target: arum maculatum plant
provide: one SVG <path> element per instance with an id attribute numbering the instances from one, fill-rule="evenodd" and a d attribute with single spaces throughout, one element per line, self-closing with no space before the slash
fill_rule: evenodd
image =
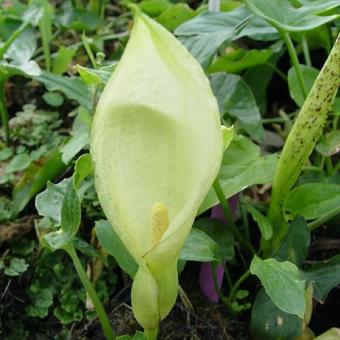
<path id="1" fill-rule="evenodd" d="M 91 149 L 94 166 L 96 188 L 101 205 L 110 223 L 139 266 L 133 282 L 131 296 L 134 315 L 143 328 L 148 339 L 157 338 L 159 322 L 166 317 L 175 303 L 178 291 L 177 260 L 181 249 L 189 233 L 200 204 L 211 187 L 220 167 L 223 151 L 223 142 L 217 102 L 212 93 L 209 82 L 199 64 L 189 53 L 167 30 L 135 8 L 134 26 L 127 46 L 120 62 L 105 88 L 99 101 L 93 123 Z"/>
<path id="2" fill-rule="evenodd" d="M 268 215 L 275 229 L 275 236 L 272 241 L 271 250 L 278 246 L 280 240 L 286 233 L 286 225 L 283 221 L 283 207 L 285 199 L 298 178 L 304 165 L 314 148 L 316 143 L 320 137 L 327 119 L 328 113 L 331 109 L 340 85 L 340 35 L 339 35 L 327 59 L 304 103 L 287 139 L 281 154 L 277 167 L 273 183 L 271 202 Z"/>

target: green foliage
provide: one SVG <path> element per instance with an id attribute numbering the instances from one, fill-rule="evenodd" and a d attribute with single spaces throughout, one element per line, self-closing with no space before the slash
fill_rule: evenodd
<path id="1" fill-rule="evenodd" d="M 207 218 L 200 218 L 195 221 L 193 227 L 194 229 L 198 229 L 203 231 L 218 245 L 219 257 L 224 260 L 231 260 L 234 256 L 234 236 L 230 229 L 226 229 L 222 222 L 215 219 Z"/>
<path id="2" fill-rule="evenodd" d="M 228 42 L 244 37 L 250 37 L 257 40 L 275 40 L 277 36 L 275 30 L 259 17 L 252 20 L 250 12 L 242 6 L 230 12 L 224 13 L 207 12 L 195 18 L 184 23 L 175 30 L 175 33 L 185 45 L 197 60 L 201 63 L 203 67 L 208 67 L 212 60 L 212 58 L 222 44 Z"/>
<path id="3" fill-rule="evenodd" d="M 190 233 L 182 249 L 179 257 L 181 260 L 192 261 L 207 262 L 211 262 L 220 260 L 219 254 L 219 250 L 218 246 L 207 234 L 200 230 L 193 228 Z"/>
<path id="4" fill-rule="evenodd" d="M 284 208 L 291 216 L 301 215 L 308 220 L 319 218 L 329 213 L 339 207 L 340 201 L 340 185 L 321 183 L 306 183 L 295 188 L 288 194 Z"/>
<path id="5" fill-rule="evenodd" d="M 340 281 L 340 255 L 337 255 L 326 261 L 321 262 L 314 264 L 309 268 L 303 272 L 303 276 L 308 282 L 313 282 L 314 290 L 314 297 L 323 303 L 331 289 L 338 285 Z"/>
<path id="6" fill-rule="evenodd" d="M 3 270 L 5 275 L 10 276 L 18 276 L 25 272 L 29 266 L 23 258 L 18 258 L 14 257 L 7 260 L 9 261 L 0 260 L 0 270 Z"/>
<path id="7" fill-rule="evenodd" d="M 305 100 L 305 98 L 304 94 L 303 94 L 298 82 L 298 76 L 294 67 L 292 67 L 288 72 L 288 84 L 291 98 L 292 98 L 300 108 L 303 104 Z M 319 72 L 320 71 L 315 68 L 308 66 L 304 65 L 300 65 L 300 66 L 306 87 L 306 88 L 309 92 L 311 88 L 319 73 Z"/>
<path id="8" fill-rule="evenodd" d="M 242 136 L 235 136 L 230 145 L 224 153 L 222 164 L 218 178 L 226 198 L 230 197 L 247 187 L 256 184 L 261 184 L 270 183 L 273 177 L 277 161 L 277 155 L 273 155 L 261 156 L 260 150 L 256 145 L 246 138 Z M 199 213 L 203 212 L 210 208 L 218 203 L 218 199 L 214 191 L 210 190 L 199 209 Z"/>
<path id="9" fill-rule="evenodd" d="M 335 7 L 339 6 L 339 3 L 334 2 L 323 2 L 323 5 L 319 2 L 317 7 L 313 1 L 304 2 L 303 6 L 297 8 L 293 6 L 289 0 L 278 0 L 274 2 L 270 0 L 246 0 L 246 4 L 253 13 L 269 21 L 272 25 L 280 30 L 290 32 L 298 31 L 296 32 L 311 30 L 335 19 L 338 15 L 322 16 L 317 14 L 319 14 Z"/>
<path id="10" fill-rule="evenodd" d="M 256 298 L 252 309 L 251 318 L 251 332 L 254 338 L 259 340 L 286 339 L 293 339 L 300 335 L 304 321 L 294 314 L 286 313 L 277 307 L 268 296 L 263 288 L 259 292 Z"/>
<path id="11" fill-rule="evenodd" d="M 43 318 L 47 316 L 50 308 L 53 304 L 53 294 L 51 290 L 45 288 L 41 288 L 35 284 L 31 284 L 28 290 L 28 293 L 30 301 L 30 305 L 26 309 L 27 315 L 34 317 L 38 317 Z"/>
<path id="12" fill-rule="evenodd" d="M 336 154 L 340 152 L 340 130 L 333 130 L 325 135 L 325 138 L 318 143 L 316 147 L 316 150 L 321 154 L 326 157 L 328 157 Z"/>
<path id="13" fill-rule="evenodd" d="M 251 273 L 258 276 L 267 294 L 276 306 L 283 311 L 290 314 L 294 314 L 302 318 L 305 311 L 305 281 L 301 279 L 301 275 L 297 267 L 292 263 L 287 261 L 281 262 L 271 258 L 262 261 L 259 257 L 255 256 L 252 261 L 250 268 Z"/>
<path id="14" fill-rule="evenodd" d="M 298 266 L 302 264 L 306 259 L 308 254 L 308 250 L 311 241 L 310 232 L 306 222 L 302 217 L 298 216 L 289 224 L 287 233 L 281 242 L 279 248 L 273 255 L 276 258 L 280 261 L 289 261 L 293 263 Z"/>
<path id="15" fill-rule="evenodd" d="M 88 88 L 79 78 L 75 77 L 68 77 L 57 74 L 48 73 L 44 71 L 40 75 L 35 77 L 36 80 L 44 84 L 49 91 L 59 91 L 63 93 L 67 98 L 74 100 L 85 108 L 91 108 L 91 97 L 90 92 Z"/>
<path id="16" fill-rule="evenodd" d="M 266 241 L 270 240 L 273 234 L 273 228 L 270 221 L 259 211 L 255 208 L 251 206 L 246 207 L 250 213 L 252 217 L 257 223 L 261 233 L 263 239 Z"/>
<path id="17" fill-rule="evenodd" d="M 138 266 L 135 261 L 130 254 L 108 221 L 96 221 L 96 233 L 98 238 L 101 245 L 109 254 L 113 256 L 121 268 L 126 272 L 132 277 L 134 277 L 138 268 Z"/>
<path id="18" fill-rule="evenodd" d="M 237 73 L 252 67 L 266 63 L 270 58 L 273 54 L 273 50 L 269 49 L 258 50 L 254 49 L 253 50 L 237 49 L 215 60 L 209 68 L 207 72 L 218 72 L 225 71 L 231 73 Z"/>
<path id="19" fill-rule="evenodd" d="M 212 76 L 211 81 L 214 94 L 218 100 L 221 117 L 227 119 L 228 116 L 233 118 L 239 123 L 240 127 L 246 131 L 250 136 L 259 141 L 263 141 L 264 133 L 261 121 L 261 117 L 255 100 L 250 88 L 244 80 L 239 75 L 229 75 L 220 73 L 222 74 Z"/>

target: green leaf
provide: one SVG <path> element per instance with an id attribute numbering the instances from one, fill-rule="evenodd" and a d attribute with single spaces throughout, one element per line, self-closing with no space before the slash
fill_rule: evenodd
<path id="1" fill-rule="evenodd" d="M 76 234 L 78 230 L 80 224 L 81 218 L 81 210 L 80 203 L 74 183 L 73 178 L 67 185 L 65 194 L 63 200 L 61 211 L 61 226 L 60 230 L 44 235 L 43 239 L 47 242 L 50 247 L 55 249 L 59 249 L 69 243 Z"/>
<path id="2" fill-rule="evenodd" d="M 237 73 L 245 69 L 266 63 L 274 53 L 272 49 L 254 50 L 237 49 L 237 50 L 231 52 L 216 59 L 208 69 L 208 72 L 212 73 L 217 72 L 224 71 L 230 73 Z"/>
<path id="3" fill-rule="evenodd" d="M 104 260 L 104 256 L 100 254 L 98 250 L 93 246 L 89 243 L 79 237 L 74 237 L 74 241 L 73 242 L 75 249 L 79 250 L 79 251 L 88 256 L 91 258 L 99 258 L 102 260 Z"/>
<path id="4" fill-rule="evenodd" d="M 24 153 L 21 153 L 23 154 L 16 155 L 10 162 L 6 167 L 5 171 L 7 174 L 15 172 L 23 171 L 24 170 L 30 165 L 32 161 L 28 154 Z"/>
<path id="5" fill-rule="evenodd" d="M 115 61 L 112 65 L 112 70 L 108 71 L 107 70 L 106 68 L 102 68 L 98 70 L 89 68 L 88 67 L 84 67 L 80 65 L 76 65 L 76 68 L 80 75 L 83 81 L 88 85 L 97 85 L 102 83 L 105 84 L 107 83 L 117 63 Z"/>
<path id="6" fill-rule="evenodd" d="M 93 170 L 93 165 L 91 157 L 89 153 L 88 153 L 79 157 L 75 165 L 74 180 L 76 188 L 78 188 L 82 181 L 87 177 L 92 174 Z"/>
<path id="7" fill-rule="evenodd" d="M 52 180 L 62 172 L 67 166 L 61 161 L 60 152 L 54 152 L 45 159 L 38 164 L 34 163 L 29 166 L 24 173 L 16 186 L 13 191 L 13 204 L 14 210 L 18 213 L 23 209 L 30 200 L 32 198 L 45 187 L 46 183 L 50 180 Z"/>
<path id="8" fill-rule="evenodd" d="M 300 266 L 307 257 L 308 253 L 308 249 L 310 245 L 310 231 L 305 220 L 301 216 L 297 216 L 288 226 L 288 230 L 284 238 L 281 240 L 279 248 L 272 256 L 281 261 L 288 261 Z"/>
<path id="9" fill-rule="evenodd" d="M 180 260 L 193 261 L 204 262 L 208 262 L 219 261 L 220 259 L 219 252 L 220 254 L 219 248 L 216 242 L 211 239 L 206 233 L 193 227 L 180 253 L 179 258 Z"/>
<path id="10" fill-rule="evenodd" d="M 255 255 L 252 261 L 250 268 L 251 273 L 259 278 L 267 294 L 275 305 L 284 312 L 297 315 L 301 318 L 303 318 L 305 310 L 305 281 L 301 279 L 300 273 L 297 267 L 292 263 L 287 261 L 283 262 L 279 262 L 275 259 L 271 258 L 264 260 L 261 259 Z"/>
<path id="11" fill-rule="evenodd" d="M 201 230 L 205 232 L 212 240 L 218 244 L 219 250 L 219 256 L 224 260 L 231 260 L 234 256 L 234 238 L 233 234 L 229 228 L 224 224 L 220 221 L 215 219 L 209 218 L 201 218 L 194 222 L 193 228 Z"/>
<path id="12" fill-rule="evenodd" d="M 101 245 L 110 255 L 114 257 L 120 267 L 133 278 L 137 272 L 138 266 L 137 264 L 124 245 L 108 221 L 101 220 L 103 221 L 96 221 L 95 226 L 96 234 Z"/>
<path id="13" fill-rule="evenodd" d="M 209 65 L 213 56 L 217 50 L 223 43 L 235 40 L 246 36 L 256 40 L 273 40 L 277 39 L 277 34 L 275 30 L 262 19 L 256 17 L 249 21 L 252 17 L 250 12 L 243 6 L 227 13 L 217 12 L 208 12 L 184 23 L 175 30 L 175 34 L 179 36 L 181 40 L 197 60 L 205 67 Z"/>
<path id="14" fill-rule="evenodd" d="M 339 1 L 337 0 L 299 0 L 299 2 L 307 8 L 312 9 L 316 13 L 322 13 L 338 7 L 340 6 Z"/>
<path id="15" fill-rule="evenodd" d="M 82 9 L 77 8 L 76 10 L 71 3 L 66 3 L 63 7 L 63 12 L 59 13 L 58 20 L 61 25 L 67 29 L 72 28 L 79 32 L 83 32 L 84 31 L 88 32 L 93 31 L 97 29 L 102 26 L 106 22 L 95 13 Z"/>
<path id="16" fill-rule="evenodd" d="M 28 77 L 35 77 L 40 75 L 41 71 L 39 67 L 35 61 L 29 61 L 22 65 L 16 65 L 5 62 L 0 62 L 0 81 L 1 81 L 5 80 L 15 75 L 20 75 Z"/>
<path id="17" fill-rule="evenodd" d="M 18 276 L 22 273 L 26 271 L 29 266 L 23 258 L 12 258 L 10 261 L 9 265 L 5 267 L 4 271 L 5 275 L 12 276 Z"/>
<path id="18" fill-rule="evenodd" d="M 313 265 L 309 268 L 303 272 L 303 276 L 306 281 L 313 283 L 314 291 L 314 297 L 323 303 L 331 289 L 340 284 L 340 255 L 337 255 L 326 261 L 320 262 Z"/>
<path id="19" fill-rule="evenodd" d="M 44 191 L 36 196 L 35 203 L 36 208 L 40 216 L 48 217 L 52 219 L 57 225 L 61 225 L 61 211 L 64 197 L 66 190 L 71 180 L 72 179 L 68 178 L 63 180 L 57 184 L 55 184 L 48 182 L 47 187 Z"/>
<path id="20" fill-rule="evenodd" d="M 83 311 L 78 307 L 78 309 L 76 311 L 72 312 L 68 312 L 61 306 L 59 306 L 54 309 L 53 314 L 60 322 L 63 325 L 69 324 L 74 322 L 81 321 L 83 318 Z M 71 298 L 72 300 L 76 300 L 78 298 L 72 297 Z M 77 305 L 78 306 L 78 302 Z"/>
<path id="21" fill-rule="evenodd" d="M 152 17 L 158 16 L 159 15 L 168 8 L 171 4 L 168 0 L 144 0 L 139 3 L 140 8 L 143 12 Z"/>
<path id="22" fill-rule="evenodd" d="M 6 160 L 12 156 L 13 152 L 13 150 L 12 149 L 7 147 L 7 148 L 2 149 L 0 152 L 0 161 L 2 161 Z"/>
<path id="23" fill-rule="evenodd" d="M 320 141 L 316 146 L 316 150 L 324 156 L 328 157 L 336 154 L 340 152 L 340 130 L 334 130 L 325 135 L 325 139 Z"/>
<path id="24" fill-rule="evenodd" d="M 211 83 L 214 93 L 218 100 L 220 112 L 222 116 L 228 115 L 237 120 L 242 128 L 251 136 L 255 139 L 261 141 L 264 137 L 264 132 L 261 120 L 261 116 L 254 97 L 250 88 L 244 80 L 238 75 L 225 74 L 221 74 L 215 75 L 211 77 Z"/>
<path id="25" fill-rule="evenodd" d="M 226 199 L 252 185 L 269 183 L 272 181 L 276 167 L 277 161 L 277 155 L 261 156 L 259 147 L 243 136 L 235 136 L 227 150 L 224 153 L 222 164 L 218 177 L 221 186 Z M 219 201 L 213 189 L 208 192 L 198 211 L 199 214 L 218 204 Z"/>
<path id="26" fill-rule="evenodd" d="M 89 88 L 79 79 L 80 78 L 63 76 L 50 73 L 43 71 L 41 75 L 34 78 L 38 81 L 42 82 L 46 87 L 50 91 L 59 91 L 64 92 L 65 96 L 78 102 L 78 103 L 86 108 L 92 108 L 91 95 Z"/>
<path id="27" fill-rule="evenodd" d="M 147 339 L 144 333 L 140 331 L 137 331 L 134 336 L 133 340 L 147 340 Z"/>
<path id="28" fill-rule="evenodd" d="M 60 46 L 57 53 L 55 58 L 53 59 L 52 66 L 52 71 L 54 74 L 58 74 L 60 75 L 67 71 L 68 68 L 76 52 L 76 50 L 75 49 L 71 49 L 64 46 Z"/>
<path id="29" fill-rule="evenodd" d="M 303 107 L 302 106 L 305 100 L 305 97 L 302 91 L 301 86 L 299 86 L 299 82 L 298 77 L 296 73 L 296 69 L 293 67 L 291 67 L 288 73 L 288 84 L 291 98 L 294 100 L 299 107 Z M 299 65 L 306 85 L 307 92 L 309 92 L 317 77 L 319 73 L 319 70 L 313 67 L 305 65 Z"/>
<path id="30" fill-rule="evenodd" d="M 268 239 L 269 241 L 273 234 L 273 228 L 269 220 L 260 212 L 255 208 L 253 206 L 247 205 L 247 208 L 255 222 L 257 222 L 259 228 L 263 239 L 267 241 Z"/>
<path id="31" fill-rule="evenodd" d="M 19 35 L 9 47 L 4 56 L 5 59 L 11 60 L 12 63 L 17 66 L 22 65 L 29 61 L 32 57 L 37 47 L 37 41 L 35 33 L 31 28 L 27 28 Z"/>
<path id="32" fill-rule="evenodd" d="M 29 288 L 27 293 L 29 297 L 30 301 L 30 305 L 26 309 L 27 314 L 32 317 L 38 317 L 43 318 L 47 316 L 49 311 L 49 307 L 53 306 L 53 294 L 51 289 L 46 288 L 42 288 L 34 284 L 32 284 Z"/>
<path id="33" fill-rule="evenodd" d="M 287 196 L 284 207 L 285 211 L 289 213 L 293 216 L 300 215 L 309 220 L 318 218 L 323 216 L 340 206 L 340 185 L 324 183 L 306 183 L 308 184 L 303 184 L 293 189 Z"/>
<path id="34" fill-rule="evenodd" d="M 209 34 L 219 32 L 219 33 L 232 31 L 236 25 L 245 19 L 252 16 L 252 14 L 245 6 L 241 6 L 233 10 L 225 13 L 221 12 L 207 12 L 193 19 L 186 22 L 175 30 L 175 34 L 179 36 L 188 36 L 200 34 Z M 236 39 L 246 36 L 255 40 L 259 40 L 268 41 L 277 40 L 278 36 L 277 32 L 269 25 L 263 19 L 255 17 L 246 27 L 241 31 Z"/>
<path id="35" fill-rule="evenodd" d="M 178 3 L 170 6 L 163 11 L 156 19 L 156 20 L 170 31 L 174 31 L 179 25 L 187 21 L 195 16 L 195 13 L 187 4 L 183 3 Z"/>
<path id="36" fill-rule="evenodd" d="M 22 17 L 23 22 L 31 24 L 33 26 L 37 26 L 43 14 L 43 9 L 39 4 L 35 3 L 34 3 L 29 6 L 28 7 L 23 14 Z"/>
<path id="37" fill-rule="evenodd" d="M 277 62 L 282 55 L 283 49 L 280 52 L 273 55 L 268 62 L 267 65 L 259 65 L 251 68 L 247 70 L 243 76 L 243 78 L 250 87 L 252 91 L 261 113 L 265 113 L 267 106 L 267 91 L 274 72 L 273 67 L 275 67 Z M 261 73 L 261 77 L 257 76 Z"/>
<path id="38" fill-rule="evenodd" d="M 60 93 L 56 92 L 46 92 L 43 96 L 43 98 L 47 104 L 54 107 L 58 107 L 62 105 L 64 101 L 64 98 Z"/>
<path id="39" fill-rule="evenodd" d="M 90 137 L 89 133 L 85 132 L 86 133 L 77 134 L 72 137 L 61 149 L 62 157 L 62 161 L 66 164 L 68 164 L 83 148 L 89 144 Z"/>
<path id="40" fill-rule="evenodd" d="M 254 14 L 267 20 L 275 27 L 283 31 L 294 32 L 305 31 L 313 29 L 318 27 L 337 18 L 337 15 L 325 16 L 320 16 L 316 15 L 323 11 L 319 9 L 321 8 L 313 7 L 312 2 L 297 8 L 292 5 L 289 0 L 276 0 L 275 2 L 271 0 L 246 0 L 246 5 Z"/>
<path id="41" fill-rule="evenodd" d="M 300 335 L 303 325 L 303 320 L 295 315 L 286 313 L 275 306 L 263 288 L 258 293 L 252 308 L 250 328 L 253 337 L 257 340 L 283 340 L 295 339 Z"/>

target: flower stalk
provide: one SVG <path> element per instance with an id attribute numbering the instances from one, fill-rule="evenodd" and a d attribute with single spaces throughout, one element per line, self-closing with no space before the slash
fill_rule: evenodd
<path id="1" fill-rule="evenodd" d="M 312 152 L 316 143 L 320 137 L 327 119 L 328 113 L 332 106 L 339 87 L 340 79 L 340 35 L 339 35 L 325 63 L 308 95 L 292 128 L 289 134 L 283 149 L 279 160 L 274 178 L 272 191 L 271 204 L 269 210 L 268 216 L 276 230 L 274 239 L 279 240 L 285 233 L 285 227 L 282 221 L 283 205 L 286 196 L 297 180 L 308 158 Z"/>

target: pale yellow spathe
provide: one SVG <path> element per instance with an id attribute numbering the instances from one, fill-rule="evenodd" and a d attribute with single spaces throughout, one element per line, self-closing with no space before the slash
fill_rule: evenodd
<path id="1" fill-rule="evenodd" d="M 190 230 L 198 208 L 212 184 L 219 170 L 223 151 L 223 141 L 217 103 L 212 93 L 209 82 L 199 64 L 179 42 L 164 28 L 143 14 L 137 12 L 130 39 L 120 62 L 105 88 L 98 105 L 93 124 L 91 151 L 94 163 L 96 189 L 105 214 L 119 236 L 140 267 L 134 281 L 132 291 L 132 303 L 135 315 L 140 324 L 147 329 L 157 327 L 158 322 L 167 315 L 175 302 L 178 289 L 176 264 L 179 252 Z"/>

